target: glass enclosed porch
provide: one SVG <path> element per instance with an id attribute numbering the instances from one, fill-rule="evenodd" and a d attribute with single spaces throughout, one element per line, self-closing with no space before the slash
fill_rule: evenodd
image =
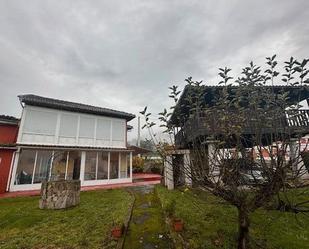
<path id="1" fill-rule="evenodd" d="M 40 189 L 42 180 L 64 180 L 81 179 L 81 186 L 88 186 L 106 184 L 123 183 L 132 182 L 132 152 L 124 150 L 120 151 L 114 150 L 108 151 L 90 150 L 86 151 L 80 150 L 56 150 L 34 149 L 23 148 L 18 152 L 16 152 L 15 158 L 13 166 L 11 182 L 10 187 L 10 191 L 30 190 Z"/>

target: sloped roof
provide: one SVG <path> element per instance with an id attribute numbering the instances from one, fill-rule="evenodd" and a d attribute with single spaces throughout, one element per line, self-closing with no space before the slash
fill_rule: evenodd
<path id="1" fill-rule="evenodd" d="M 216 97 L 223 88 L 225 86 L 211 85 L 202 85 L 200 86 L 186 85 L 178 101 L 170 118 L 170 123 L 174 125 L 179 125 L 184 122 L 179 120 L 179 113 L 185 114 L 185 116 L 189 116 L 190 109 L 190 105 L 187 99 L 188 95 L 198 89 L 201 89 L 203 93 L 203 104 L 210 106 L 214 104 Z M 309 98 L 309 86 L 300 86 L 278 85 L 271 86 L 267 86 L 261 86 L 261 87 L 273 89 L 275 93 L 285 92 L 288 93 L 288 104 L 292 105 L 297 103 L 302 100 Z M 229 91 L 232 97 L 233 95 L 233 90 L 238 88 L 240 86 L 234 85 L 229 87 Z"/>
<path id="2" fill-rule="evenodd" d="M 135 116 L 134 114 L 124 112 L 106 108 L 88 105 L 80 103 L 73 102 L 56 99 L 44 97 L 36 95 L 30 94 L 26 94 L 28 95 L 20 95 L 18 96 L 21 102 L 26 104 L 29 105 L 49 108 L 68 111 L 85 113 L 99 115 L 127 119 L 125 120 L 129 121 L 136 117 Z"/>
<path id="3" fill-rule="evenodd" d="M 128 149 L 135 151 L 132 153 L 135 155 L 140 154 L 144 154 L 151 153 L 152 151 L 148 149 L 133 145 L 129 145 L 131 146 L 128 146 Z"/>
<path id="4" fill-rule="evenodd" d="M 19 121 L 20 120 L 12 116 L 4 115 L 0 115 L 0 124 L 6 124 L 13 125 L 17 125 Z"/>

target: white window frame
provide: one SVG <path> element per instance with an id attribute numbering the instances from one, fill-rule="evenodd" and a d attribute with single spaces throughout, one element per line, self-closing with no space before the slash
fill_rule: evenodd
<path id="1" fill-rule="evenodd" d="M 81 151 L 81 159 L 80 174 L 81 186 L 85 186 L 104 185 L 120 183 L 132 183 L 133 174 L 132 161 L 132 152 L 130 152 L 130 176 L 126 178 L 110 179 L 110 155 L 111 151 L 102 151 L 97 151 L 97 156 L 99 152 L 108 152 L 108 179 L 84 180 L 85 165 L 86 157 L 86 153 L 92 150 L 88 150 L 86 151 Z M 39 190 L 41 187 L 41 183 L 27 184 L 15 185 L 14 183 L 15 181 L 17 168 L 20 155 L 20 149 L 18 149 L 15 154 L 15 157 L 12 163 L 12 169 L 11 174 L 12 172 L 10 183 L 8 190 L 11 192 L 17 191 L 32 190 Z M 60 150 L 52 150 L 52 154 L 49 171 L 49 178 L 50 180 L 55 154 L 55 152 Z M 121 158 L 121 154 L 128 152 L 123 151 L 112 151 L 113 152 L 118 152 Z M 68 166 L 68 159 L 66 165 L 66 170 Z M 67 159 L 68 157 L 69 151 L 67 151 Z M 120 173 L 120 164 L 119 166 L 119 175 Z M 37 155 L 38 148 L 36 151 L 36 157 Z M 121 160 L 118 161 L 121 163 Z M 35 173 L 35 168 L 34 171 Z M 97 175 L 97 170 L 96 173 Z"/>

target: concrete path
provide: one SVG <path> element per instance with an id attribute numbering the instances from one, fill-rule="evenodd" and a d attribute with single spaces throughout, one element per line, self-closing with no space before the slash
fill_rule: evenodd
<path id="1" fill-rule="evenodd" d="M 136 199 L 133 210 L 132 218 L 129 226 L 127 234 L 125 238 L 124 249 L 154 249 L 158 248 L 167 249 L 174 248 L 172 241 L 169 234 L 160 202 L 154 190 L 154 185 L 147 185 L 145 186 L 134 187 L 130 189 L 132 189 L 135 195 Z"/>

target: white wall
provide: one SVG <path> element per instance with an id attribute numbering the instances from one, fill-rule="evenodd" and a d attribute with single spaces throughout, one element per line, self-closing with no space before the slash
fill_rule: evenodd
<path id="1" fill-rule="evenodd" d="M 47 108 L 35 107 L 26 105 L 24 108 L 17 142 L 21 144 L 61 145 L 70 146 L 80 146 L 122 148 L 126 148 L 126 120 L 95 115 L 56 110 Z"/>

